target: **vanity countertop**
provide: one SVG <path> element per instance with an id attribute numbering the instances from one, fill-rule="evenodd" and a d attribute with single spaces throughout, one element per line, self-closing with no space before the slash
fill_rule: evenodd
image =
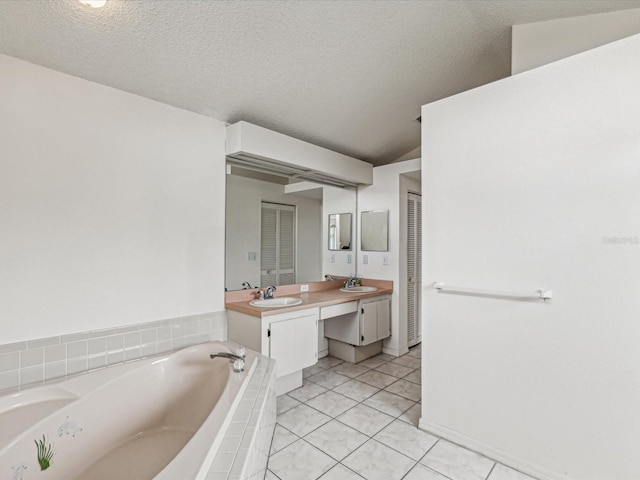
<path id="1" fill-rule="evenodd" d="M 339 291 L 344 282 L 340 280 L 324 282 L 309 282 L 309 292 L 300 292 L 300 285 L 293 285 L 278 287 L 274 297 L 292 297 L 301 299 L 302 303 L 294 306 L 274 307 L 267 308 L 253 306 L 248 303 L 255 298 L 255 292 L 260 289 L 245 290 L 227 293 L 225 305 L 227 309 L 258 317 L 262 317 L 316 307 L 323 307 L 363 299 L 376 297 L 393 293 L 393 281 L 362 279 L 362 286 L 373 286 L 379 289 L 374 292 L 353 293 Z"/>

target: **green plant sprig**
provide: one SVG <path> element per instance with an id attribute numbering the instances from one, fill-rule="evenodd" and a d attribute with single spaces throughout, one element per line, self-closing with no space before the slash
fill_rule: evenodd
<path id="1" fill-rule="evenodd" d="M 38 462 L 40 466 L 42 471 L 46 470 L 51 465 L 51 461 L 55 453 L 53 448 L 53 444 L 48 443 L 44 435 L 43 434 L 42 440 L 34 440 L 37 448 Z"/>

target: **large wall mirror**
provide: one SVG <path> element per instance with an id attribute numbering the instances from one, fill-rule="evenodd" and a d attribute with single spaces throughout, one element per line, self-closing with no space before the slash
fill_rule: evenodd
<path id="1" fill-rule="evenodd" d="M 226 178 L 226 216 L 225 289 L 229 290 L 318 281 L 323 280 L 324 274 L 339 275 L 355 274 L 355 238 L 347 239 L 346 232 L 338 240 L 340 247 L 332 251 L 327 243 L 330 226 L 330 214 L 340 213 L 339 223 L 341 231 L 355 232 L 356 189 L 326 186 L 304 182 L 296 183 L 289 178 L 229 165 Z M 353 250 L 345 249 L 348 244 Z"/>

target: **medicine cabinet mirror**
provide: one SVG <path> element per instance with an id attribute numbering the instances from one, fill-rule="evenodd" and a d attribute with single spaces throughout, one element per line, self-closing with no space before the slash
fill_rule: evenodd
<path id="1" fill-rule="evenodd" d="M 352 233 L 351 229 L 352 225 L 352 213 L 343 213 L 341 214 L 330 214 L 329 217 L 328 240 L 328 249 L 332 251 L 347 250 L 352 250 Z"/>
<path id="2" fill-rule="evenodd" d="M 388 251 L 388 220 L 389 210 L 377 210 L 375 211 L 366 211 L 361 213 L 361 251 Z"/>

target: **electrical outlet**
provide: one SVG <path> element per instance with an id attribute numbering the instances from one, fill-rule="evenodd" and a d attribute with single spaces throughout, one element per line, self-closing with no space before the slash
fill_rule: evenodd
<path id="1" fill-rule="evenodd" d="M 388 255 L 384 255 L 383 258 L 383 265 L 388 265 Z"/>
<path id="2" fill-rule="evenodd" d="M 331 254 L 330 261 L 331 263 L 335 263 L 335 254 Z"/>
<path id="3" fill-rule="evenodd" d="M 309 290 L 309 285 L 307 284 L 303 284 L 305 285 L 301 285 L 300 291 L 303 292 L 308 292 Z"/>
<path id="4" fill-rule="evenodd" d="M 248 252 L 247 255 L 248 261 L 256 261 L 257 259 L 257 252 Z"/>
<path id="5" fill-rule="evenodd" d="M 368 264 L 368 255 L 364 254 L 366 255 L 363 255 L 363 264 Z"/>
<path id="6" fill-rule="evenodd" d="M 348 253 L 346 263 L 349 264 L 352 262 L 352 256 L 353 255 L 349 254 Z"/>

